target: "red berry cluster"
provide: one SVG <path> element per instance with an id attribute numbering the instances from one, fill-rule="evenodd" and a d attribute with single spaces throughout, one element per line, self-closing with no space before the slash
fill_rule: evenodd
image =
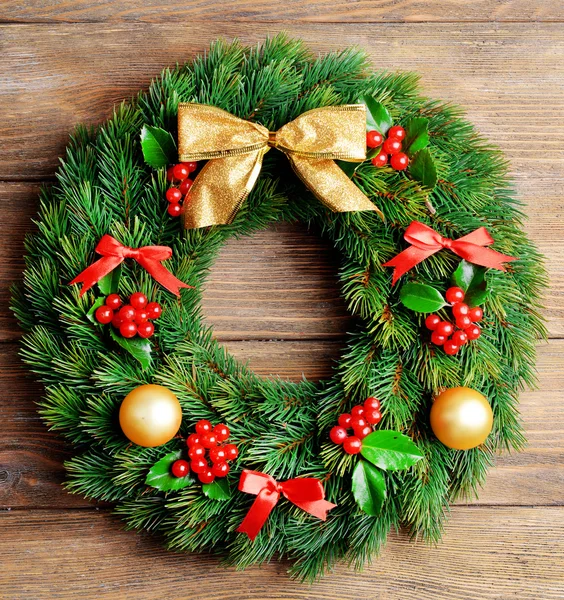
<path id="1" fill-rule="evenodd" d="M 382 417 L 380 411 L 380 403 L 375 397 L 368 397 L 362 405 L 358 405 L 352 408 L 351 412 L 341 414 L 338 420 L 339 425 L 334 427 L 330 431 L 330 438 L 337 446 L 342 444 L 346 453 L 351 454 L 356 454 L 360 452 L 362 444 L 361 440 L 363 439 L 373 431 L 371 425 L 375 425 L 379 423 Z M 354 435 L 349 436 L 347 430 L 352 428 Z"/>
<path id="2" fill-rule="evenodd" d="M 158 319 L 162 313 L 162 308 L 157 302 L 148 302 L 147 296 L 140 292 L 136 292 L 129 297 L 129 304 L 122 306 L 122 300 L 118 294 L 110 294 L 105 300 L 105 304 L 99 307 L 95 312 L 95 317 L 98 322 L 102 324 L 106 324 L 111 323 L 114 328 L 119 329 L 121 335 L 125 338 L 131 338 L 137 335 L 142 338 L 148 338 L 152 336 L 154 332 L 154 325 L 148 321 Z"/>
<path id="3" fill-rule="evenodd" d="M 169 203 L 167 211 L 170 216 L 177 217 L 181 214 L 182 207 L 181 202 L 187 202 L 189 192 L 193 182 L 188 176 L 197 169 L 197 162 L 185 162 L 171 166 L 167 171 L 167 180 L 172 183 L 179 182 L 178 187 L 173 186 L 168 189 L 166 193 L 166 198 Z"/>
<path id="4" fill-rule="evenodd" d="M 237 445 L 231 444 L 222 444 L 229 438 L 230 432 L 227 426 L 223 424 L 219 424 L 214 427 L 209 420 L 201 420 L 195 425 L 196 433 L 189 435 L 186 441 L 190 463 L 185 460 L 176 460 L 172 466 L 172 474 L 176 477 L 184 477 L 191 471 L 198 475 L 198 479 L 205 484 L 212 483 L 216 477 L 219 478 L 226 477 L 230 469 L 227 461 L 231 461 L 238 457 Z M 206 459 L 206 451 L 212 464 L 211 468 Z"/>
<path id="5" fill-rule="evenodd" d="M 463 302 L 464 298 L 464 291 L 458 287 L 451 287 L 446 292 L 446 299 L 451 304 L 452 312 L 454 319 L 454 325 L 447 321 L 443 321 L 438 315 L 432 314 L 426 318 L 425 324 L 428 329 L 432 331 L 431 339 L 432 343 L 438 346 L 442 346 L 446 354 L 451 355 L 455 355 L 459 350 L 461 346 L 465 344 L 470 340 L 474 340 L 479 338 L 481 334 L 481 328 L 476 323 L 481 321 L 483 316 L 483 312 L 481 308 L 477 307 L 471 308 Z"/>
<path id="6" fill-rule="evenodd" d="M 382 134 L 375 130 L 368 131 L 366 135 L 366 143 L 369 148 L 380 148 L 379 154 L 372 158 L 372 164 L 377 167 L 384 167 L 388 162 L 388 158 L 392 168 L 398 171 L 405 170 L 409 163 L 409 158 L 405 153 L 401 152 L 402 148 L 402 143 L 406 136 L 405 130 L 400 126 L 394 126 L 389 129 L 386 139 Z"/>

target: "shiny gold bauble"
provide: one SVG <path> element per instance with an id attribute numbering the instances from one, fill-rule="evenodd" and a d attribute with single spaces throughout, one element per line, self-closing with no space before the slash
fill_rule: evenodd
<path id="1" fill-rule="evenodd" d="M 465 450 L 473 448 L 483 443 L 491 431 L 493 423 L 493 414 L 489 402 L 482 394 L 468 387 L 456 387 L 444 391 L 436 397 L 430 412 L 430 421 L 432 429 L 437 438 L 445 445 L 454 449 Z"/>
<path id="2" fill-rule="evenodd" d="M 137 387 L 126 396 L 121 405 L 119 415 L 120 425 L 126 437 L 134 443 L 146 447 L 154 447 L 164 444 L 174 437 L 180 428 L 182 417 L 181 407 L 177 398 L 168 388 L 159 385 L 149 384 Z"/>

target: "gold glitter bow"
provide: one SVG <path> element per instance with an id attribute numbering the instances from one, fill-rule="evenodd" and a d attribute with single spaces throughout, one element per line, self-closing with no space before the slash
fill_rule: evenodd
<path id="1" fill-rule="evenodd" d="M 362 162 L 366 157 L 366 118 L 364 105 L 344 105 L 314 109 L 304 113 L 275 132 L 270 132 L 262 125 L 241 119 L 217 107 L 193 103 L 180 103 L 178 113 L 179 158 L 181 162 L 208 160 L 195 180 L 190 192 L 191 200 L 186 206 L 183 215 L 185 228 L 189 229 L 230 223 L 253 187 L 258 177 L 264 156 L 273 146 L 287 155 L 295 172 L 322 203 L 335 212 L 372 211 L 381 212 L 357 187 L 333 160 L 338 159 L 351 162 Z"/>

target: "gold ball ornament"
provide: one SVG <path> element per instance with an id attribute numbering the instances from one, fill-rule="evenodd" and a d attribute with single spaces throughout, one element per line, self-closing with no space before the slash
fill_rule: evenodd
<path id="1" fill-rule="evenodd" d="M 163 386 L 152 384 L 148 384 L 137 387 L 126 396 L 121 405 L 119 415 L 119 422 L 125 436 L 135 444 L 145 447 L 154 447 L 162 445 L 172 439 L 180 428 L 182 417 L 182 412 L 180 404 L 177 398 L 170 390 Z"/>
<path id="2" fill-rule="evenodd" d="M 457 387 L 446 390 L 437 396 L 431 408 L 430 417 L 431 428 L 438 439 L 446 446 L 454 449 L 465 450 L 476 447 L 483 443 L 491 431 L 493 424 L 493 415 L 491 407 L 485 396 L 468 387 Z"/>

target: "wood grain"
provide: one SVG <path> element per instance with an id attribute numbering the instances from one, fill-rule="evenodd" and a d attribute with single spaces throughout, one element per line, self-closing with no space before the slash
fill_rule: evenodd
<path id="1" fill-rule="evenodd" d="M 368 22 L 372 23 L 472 21 L 476 22 L 557 21 L 564 20 L 563 5 L 556 0 L 544 0 L 540 2 L 529 2 L 525 0 L 479 0 L 469 3 L 464 0 L 448 0 L 440 2 L 430 2 L 423 0 L 409 0 L 400 3 L 381 0 L 363 0 L 353 3 L 345 1 L 313 0 L 306 2 L 291 0 L 278 3 L 265 0 L 220 0 L 183 2 L 179 0 L 168 1 L 164 4 L 145 2 L 141 0 L 128 0 L 117 3 L 104 0 L 78 0 L 71 2 L 4 0 L 0 8 L 0 21 L 29 23 L 38 22 L 129 22 L 133 21 L 175 23 L 202 21 L 233 21 L 238 23 L 283 21 L 336 22 Z"/>
<path id="2" fill-rule="evenodd" d="M 423 600 L 444 600 L 465 599 L 496 600 L 514 598 L 525 600 L 554 600 L 562 598 L 564 557 L 564 507 L 507 507 L 503 508 L 473 507 L 453 509 L 443 542 L 437 548 L 410 542 L 404 533 L 392 534 L 381 557 L 359 574 L 341 563 L 327 579 L 310 586 L 291 581 L 285 572 L 289 564 L 277 562 L 249 569 L 242 574 L 222 566 L 214 557 L 166 552 L 150 535 L 123 531 L 116 519 L 104 511 L 15 511 L 0 514 L 2 569 L 0 573 L 0 587 L 3 597 L 12 600 L 33 600 L 91 598 L 130 600 L 142 598 L 216 600 L 323 600 L 404 600 L 407 596 Z"/>

